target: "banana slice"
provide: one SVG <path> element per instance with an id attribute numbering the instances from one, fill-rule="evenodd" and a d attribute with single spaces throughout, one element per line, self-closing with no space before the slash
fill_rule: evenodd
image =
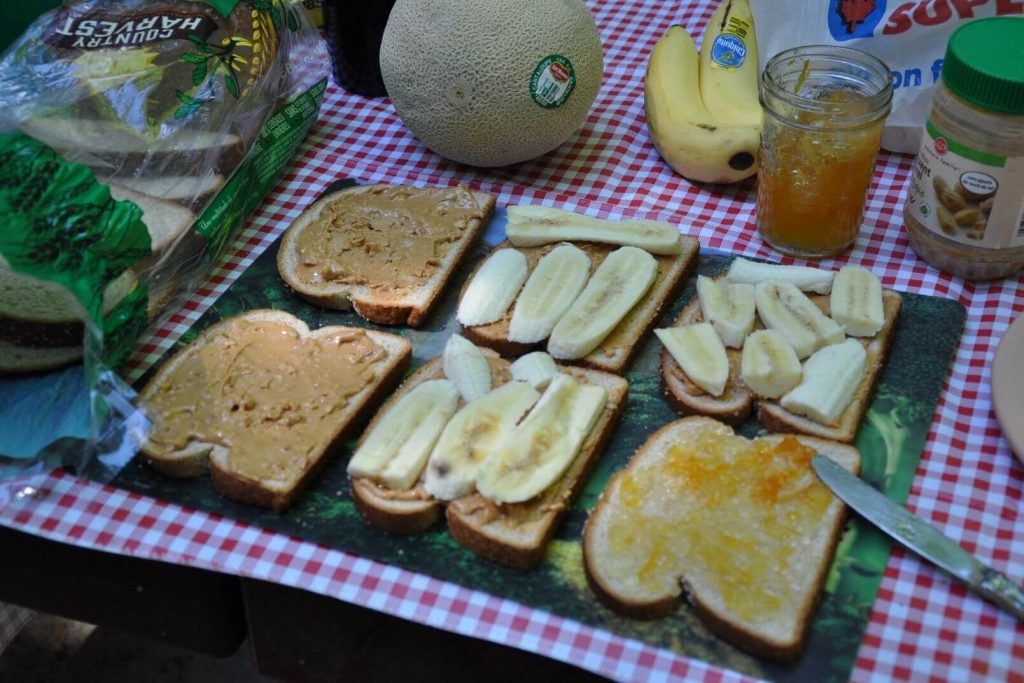
<path id="1" fill-rule="evenodd" d="M 560 372 L 554 360 L 547 352 L 537 351 L 525 355 L 513 362 L 509 368 L 513 380 L 526 383 L 538 390 L 544 390 Z"/>
<path id="2" fill-rule="evenodd" d="M 570 244 L 565 244 L 557 247 L 544 256 L 531 274 L 517 300 L 510 323 L 508 338 L 512 342 L 531 343 L 538 342 L 548 337 L 555 325 L 583 289 L 589 276 L 590 260 L 584 251 Z"/>
<path id="3" fill-rule="evenodd" d="M 684 326 L 655 330 L 656 334 L 690 380 L 710 394 L 717 397 L 722 395 L 729 377 L 729 363 L 724 344 L 710 323 L 703 322 Z"/>
<path id="4" fill-rule="evenodd" d="M 765 398 L 777 398 L 785 394 L 798 385 L 802 377 L 802 370 L 800 362 L 792 346 L 778 330 L 765 329 L 754 332 L 747 338 L 742 350 L 741 365 L 741 377 L 750 389 L 759 396 Z"/>
<path id="5" fill-rule="evenodd" d="M 832 289 L 835 272 L 827 270 L 801 266 L 783 265 L 755 262 L 737 256 L 733 261 L 727 274 L 727 281 L 735 283 L 758 284 L 766 281 L 773 280 L 791 283 L 801 290 L 824 294 L 828 294 Z"/>
<path id="6" fill-rule="evenodd" d="M 476 400 L 491 391 L 492 381 L 489 363 L 479 348 L 461 335 L 455 334 L 449 338 L 442 354 L 442 365 L 445 376 L 455 384 L 461 396 L 467 403 Z"/>
<path id="7" fill-rule="evenodd" d="M 804 364 L 802 382 L 780 400 L 780 405 L 791 412 L 802 415 L 822 424 L 833 425 L 852 400 L 858 389 L 864 376 L 866 365 L 866 351 L 861 343 L 852 338 L 841 343 L 828 346 L 814 353 Z"/>
<path id="8" fill-rule="evenodd" d="M 830 298 L 830 315 L 836 322 L 844 327 L 847 334 L 860 337 L 872 337 L 881 329 L 885 322 L 882 288 L 879 279 L 870 270 L 856 266 L 845 266 L 836 275 Z"/>
<path id="9" fill-rule="evenodd" d="M 738 284 L 717 280 L 701 275 L 697 278 L 697 291 L 704 320 L 710 322 L 727 347 L 740 348 L 744 345 L 744 341 L 753 329 L 756 316 L 754 286 L 749 284 Z"/>
<path id="10" fill-rule="evenodd" d="M 366 477 L 379 482 L 394 490 L 409 490 L 417 481 L 440 434 L 456 410 L 460 394 L 454 383 L 445 379 L 424 381 L 398 400 L 379 421 L 350 460 L 347 470 L 350 477 Z"/>
<path id="11" fill-rule="evenodd" d="M 522 253 L 514 249 L 501 249 L 492 254 L 479 269 L 463 295 L 458 308 L 457 319 L 464 326 L 482 325 L 494 322 L 503 317 L 526 280 L 528 272 L 527 258 Z"/>
<path id="12" fill-rule="evenodd" d="M 601 414 L 607 402 L 607 392 L 603 387 L 580 383 L 570 375 L 562 374 L 553 380 L 535 406 L 499 449 L 484 461 L 477 478 L 477 489 L 486 498 L 499 503 L 523 502 L 535 497 L 559 479 L 577 455 L 581 446 Z"/>
<path id="13" fill-rule="evenodd" d="M 555 326 L 549 338 L 547 350 L 553 357 L 561 359 L 577 359 L 585 356 L 595 349 L 644 295 L 653 283 L 657 273 L 657 263 L 654 257 L 642 249 L 626 245 L 608 255 L 595 272 L 582 292 Z"/>
<path id="14" fill-rule="evenodd" d="M 795 285 L 789 282 L 774 281 L 760 282 L 755 288 L 755 299 L 757 312 L 767 328 L 779 330 L 787 339 L 793 347 L 799 358 L 805 358 L 818 349 L 845 340 L 845 332 L 835 321 L 828 317 Z"/>
<path id="15" fill-rule="evenodd" d="M 542 206 L 520 205 L 507 207 L 508 222 L 506 229 L 507 238 L 514 246 L 523 247 L 538 246 L 563 241 L 575 240 L 634 246 L 656 254 L 678 254 L 681 249 L 681 237 L 678 229 L 671 224 L 646 220 L 619 220 L 597 219 L 566 211 Z"/>
<path id="16" fill-rule="evenodd" d="M 514 429 L 518 421 L 540 397 L 540 393 L 528 384 L 512 381 L 463 407 L 448 423 L 437 442 L 430 456 L 424 476 L 424 489 L 440 500 L 452 500 L 473 493 L 479 469 L 487 456 L 501 446 Z"/>

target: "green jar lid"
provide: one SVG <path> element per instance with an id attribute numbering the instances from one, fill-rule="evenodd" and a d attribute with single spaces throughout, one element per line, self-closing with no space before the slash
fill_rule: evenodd
<path id="1" fill-rule="evenodd" d="M 972 21 L 958 28 L 950 37 L 942 69 L 942 79 L 947 88 L 963 99 L 985 109 L 1013 114 L 1024 115 L 1024 18 L 995 17 Z"/>

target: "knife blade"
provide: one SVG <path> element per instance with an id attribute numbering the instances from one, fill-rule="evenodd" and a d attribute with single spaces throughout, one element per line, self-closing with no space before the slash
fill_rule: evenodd
<path id="1" fill-rule="evenodd" d="M 989 567 L 923 520 L 897 504 L 828 457 L 819 454 L 812 457 L 812 465 L 819 478 L 841 499 L 859 514 L 906 547 L 944 570 L 971 590 L 1019 619 L 1024 621 L 1024 590 L 1005 575 Z"/>

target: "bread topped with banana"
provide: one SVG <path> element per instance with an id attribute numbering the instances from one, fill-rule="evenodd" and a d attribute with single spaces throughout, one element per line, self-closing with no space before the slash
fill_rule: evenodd
<path id="1" fill-rule="evenodd" d="M 696 295 L 684 308 L 671 328 L 655 330 L 662 343 L 661 374 L 664 390 L 670 404 L 682 415 L 705 415 L 733 425 L 744 421 L 756 407 L 759 420 L 768 430 L 799 433 L 849 443 L 854 439 L 891 342 L 902 300 L 898 293 L 883 289 L 877 277 L 865 268 L 847 265 L 837 272 L 809 267 L 773 265 L 736 258 L 722 278 L 697 277 Z"/>
<path id="2" fill-rule="evenodd" d="M 506 240 L 474 271 L 461 293 L 457 315 L 464 336 L 478 344 L 492 349 L 509 358 L 542 348 L 558 361 L 621 374 L 653 325 L 663 305 L 675 295 L 696 260 L 699 246 L 695 239 L 681 236 L 677 227 L 668 223 L 644 220 L 602 220 L 548 207 L 523 205 L 507 207 Z"/>
<path id="3" fill-rule="evenodd" d="M 425 363 L 383 404 L 363 434 L 348 466 L 353 498 L 360 512 L 371 526 L 390 533 L 409 534 L 424 531 L 445 515 L 450 533 L 461 544 L 488 559 L 522 570 L 537 565 L 563 514 L 579 492 L 624 407 L 629 383 L 617 376 L 585 368 L 558 366 L 548 354 L 539 351 L 509 363 L 492 350 L 479 348 L 459 335 L 451 336 L 442 355 Z"/>

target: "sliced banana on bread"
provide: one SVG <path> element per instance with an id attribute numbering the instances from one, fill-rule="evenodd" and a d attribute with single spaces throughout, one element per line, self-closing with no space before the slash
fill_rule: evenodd
<path id="1" fill-rule="evenodd" d="M 713 279 L 699 276 L 696 294 L 683 309 L 671 328 L 657 331 L 664 344 L 661 362 L 662 383 L 669 403 L 682 415 L 706 415 L 734 425 L 746 420 L 756 406 L 761 425 L 776 431 L 795 432 L 850 443 L 855 437 L 892 339 L 902 299 L 896 292 L 883 290 L 875 274 L 860 267 L 845 267 L 837 273 L 813 268 L 756 263 L 737 258 L 723 276 Z M 721 342 L 687 332 L 709 321 Z M 721 377 L 726 366 L 729 374 L 723 385 Z M 756 316 L 750 309 L 751 289 Z M 742 340 L 737 339 L 743 329 L 749 329 Z"/>
<path id="2" fill-rule="evenodd" d="M 489 363 L 493 389 L 471 400 L 459 399 L 457 409 L 437 435 L 414 443 L 403 434 L 394 439 L 402 442 L 393 451 L 431 449 L 427 461 L 402 460 L 408 466 L 400 482 L 383 467 L 378 473 L 359 467 L 358 458 L 368 444 L 390 439 L 392 416 L 427 384 L 450 381 L 443 358 L 432 359 L 415 372 L 384 404 L 366 430 L 349 468 L 353 497 L 358 509 L 372 526 L 393 533 L 408 534 L 421 532 L 446 515 L 449 531 L 459 543 L 488 559 L 525 570 L 539 563 L 560 519 L 580 490 L 625 404 L 629 384 L 620 377 L 591 369 L 557 366 L 549 356 L 544 360 L 536 356 L 516 368 L 487 348 L 481 352 Z M 437 410 L 425 400 L 419 409 L 426 413 Z"/>

